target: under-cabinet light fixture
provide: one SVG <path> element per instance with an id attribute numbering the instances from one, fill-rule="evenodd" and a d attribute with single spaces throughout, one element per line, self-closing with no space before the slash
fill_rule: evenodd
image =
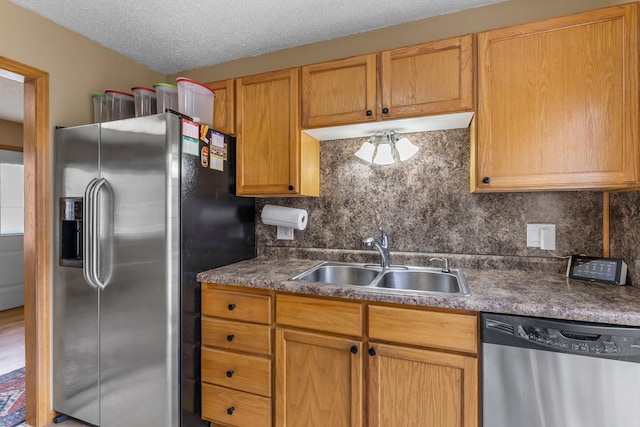
<path id="1" fill-rule="evenodd" d="M 377 132 L 367 140 L 355 154 L 355 156 L 365 161 L 379 165 L 390 165 L 398 161 L 405 161 L 412 157 L 418 152 L 419 148 L 415 145 L 407 138 L 398 134 L 393 130 L 391 131 Z"/>

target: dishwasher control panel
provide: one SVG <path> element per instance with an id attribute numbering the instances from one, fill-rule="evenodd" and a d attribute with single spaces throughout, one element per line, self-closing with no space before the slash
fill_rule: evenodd
<path id="1" fill-rule="evenodd" d="M 628 338 L 602 335 L 596 335 L 576 334 L 556 329 L 551 329 L 519 325 L 518 329 L 518 333 L 521 338 L 527 339 L 548 346 L 571 350 L 574 352 L 583 352 L 619 354 L 621 351 L 632 350 L 634 345 L 640 349 L 640 343 L 634 339 L 630 343 Z"/>
<path id="2" fill-rule="evenodd" d="M 483 342 L 525 347 L 543 350 L 619 359 L 640 362 L 640 329 L 615 326 L 594 324 L 506 315 L 483 314 Z"/>

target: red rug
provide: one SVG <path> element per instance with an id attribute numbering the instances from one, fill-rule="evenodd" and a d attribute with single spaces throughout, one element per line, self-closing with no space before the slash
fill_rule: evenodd
<path id="1" fill-rule="evenodd" d="M 0 427 L 13 427 L 25 421 L 25 376 L 24 367 L 1 376 L 0 377 Z"/>

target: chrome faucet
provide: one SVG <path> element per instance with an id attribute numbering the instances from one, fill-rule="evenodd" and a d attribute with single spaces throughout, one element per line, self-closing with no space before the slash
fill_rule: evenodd
<path id="1" fill-rule="evenodd" d="M 384 230 L 380 226 L 379 230 L 381 231 L 381 240 L 373 237 L 367 237 L 362 240 L 363 245 L 367 247 L 374 247 L 380 252 L 381 258 L 381 263 L 382 268 L 386 268 L 390 267 L 390 254 L 388 248 L 388 238 Z"/>
<path id="2" fill-rule="evenodd" d="M 448 259 L 443 257 L 441 258 L 433 257 L 435 258 L 430 258 L 429 261 L 439 261 L 443 264 L 442 265 L 441 271 L 444 273 L 450 273 L 450 270 L 448 264 Z"/>

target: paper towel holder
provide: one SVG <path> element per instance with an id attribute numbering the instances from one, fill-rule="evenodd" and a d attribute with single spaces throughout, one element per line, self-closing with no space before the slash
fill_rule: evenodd
<path id="1" fill-rule="evenodd" d="M 293 240 L 294 236 L 293 229 L 303 230 L 306 228 L 308 215 L 306 210 L 270 205 L 265 205 L 261 214 L 261 219 L 265 225 L 273 225 L 277 227 L 277 239 L 284 240 Z"/>

